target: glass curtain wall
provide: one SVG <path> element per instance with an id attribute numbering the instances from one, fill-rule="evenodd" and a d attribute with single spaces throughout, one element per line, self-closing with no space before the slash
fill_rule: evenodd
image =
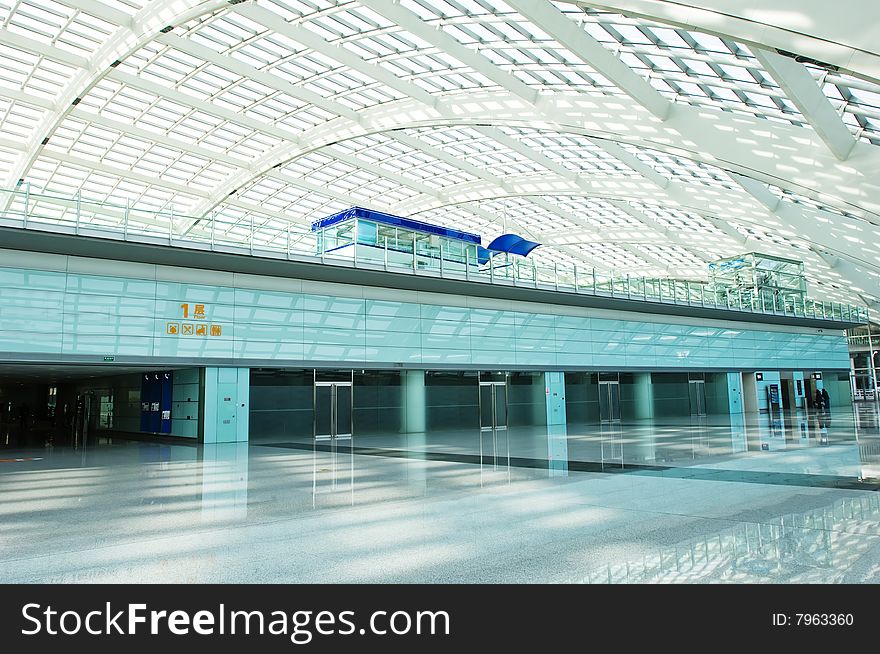
<path id="1" fill-rule="evenodd" d="M 439 430 L 478 429 L 480 422 L 479 410 L 478 379 L 476 371 L 427 371 L 425 380 L 426 402 L 426 430 Z"/>
<path id="2" fill-rule="evenodd" d="M 309 441 L 313 436 L 313 391 L 314 379 L 312 370 L 292 370 L 252 369 L 250 379 L 250 434 L 249 438 L 251 442 L 265 442 L 291 440 L 300 441 Z"/>
<path id="3" fill-rule="evenodd" d="M 354 372 L 353 409 L 354 428 L 357 435 L 396 434 L 402 430 L 402 412 L 403 400 L 400 371 L 365 370 Z"/>

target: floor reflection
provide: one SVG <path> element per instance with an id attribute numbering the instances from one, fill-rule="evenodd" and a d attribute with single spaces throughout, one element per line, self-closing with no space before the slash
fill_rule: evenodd
<path id="1" fill-rule="evenodd" d="M 877 525 L 880 521 L 880 497 L 873 495 L 843 498 L 823 507 L 806 512 L 781 515 L 769 523 L 745 523 L 685 541 L 638 559 L 612 563 L 586 570 L 581 575 L 567 580 L 574 583 L 621 583 L 752 582 L 757 578 L 770 578 L 779 583 L 820 583 L 827 580 L 829 575 L 842 577 L 841 581 L 862 581 L 856 573 L 849 579 L 846 574 L 877 542 L 862 538 L 860 533 L 849 531 L 854 523 Z"/>
<path id="2" fill-rule="evenodd" d="M 193 445 L 101 439 L 82 444 L 7 448 L 0 459 L 0 573 L 8 581 L 255 581 L 368 581 L 574 581 L 581 582 L 714 581 L 863 581 L 880 579 L 880 437 L 876 404 L 847 413 L 695 418 L 622 424 L 515 427 L 503 430 L 358 435 L 337 441 L 288 438 L 272 444 Z"/>
<path id="3" fill-rule="evenodd" d="M 677 421 L 512 427 L 505 429 L 438 431 L 419 434 L 362 434 L 342 445 L 357 454 L 411 459 L 419 457 L 479 465 L 482 474 L 502 460 L 509 466 L 545 469 L 552 476 L 563 476 L 570 470 L 642 473 L 676 468 L 737 473 L 766 473 L 749 479 L 767 483 L 768 475 L 776 475 L 775 483 L 832 485 L 870 483 L 876 478 L 876 455 L 870 443 L 879 440 L 876 405 L 838 414 L 802 412 L 781 415 L 717 416 L 688 418 Z M 300 449 L 313 447 L 308 436 L 266 444 L 274 447 Z"/>

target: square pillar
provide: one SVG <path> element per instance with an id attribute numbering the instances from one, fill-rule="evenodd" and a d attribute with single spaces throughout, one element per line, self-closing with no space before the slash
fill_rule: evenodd
<path id="1" fill-rule="evenodd" d="M 401 424 L 403 433 L 420 433 L 426 431 L 426 403 L 425 370 L 403 370 L 401 374 Z"/>
<path id="2" fill-rule="evenodd" d="M 248 442 L 250 370 L 246 368 L 227 368 L 209 367 L 202 370 L 202 416 L 200 434 L 202 442 L 207 444 L 218 443 Z"/>
<path id="3" fill-rule="evenodd" d="M 546 372 L 544 375 L 544 389 L 546 413 L 546 425 L 566 425 L 565 386 L 564 373 L 560 372 Z"/>
<path id="4" fill-rule="evenodd" d="M 634 373 L 633 378 L 634 410 L 634 417 L 637 419 L 649 419 L 653 418 L 654 400 L 651 373 Z"/>

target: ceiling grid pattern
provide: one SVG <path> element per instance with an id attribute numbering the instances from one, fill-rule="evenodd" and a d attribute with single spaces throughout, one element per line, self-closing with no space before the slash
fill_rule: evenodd
<path id="1" fill-rule="evenodd" d="M 537 0 L 161 0 L 0 0 L 0 171 L 7 189 L 26 181 L 32 188 L 195 215 L 222 214 L 231 234 L 245 235 L 251 225 L 305 227 L 313 220 L 355 204 L 478 232 L 488 239 L 511 230 L 545 243 L 533 256 L 624 273 L 703 278 L 708 260 L 751 249 L 804 259 L 816 297 L 874 305 L 880 300 L 880 170 L 880 85 L 865 76 L 811 60 L 801 63 L 728 36 L 593 8 L 587 3 Z M 102 66 L 109 52 L 120 57 Z"/>

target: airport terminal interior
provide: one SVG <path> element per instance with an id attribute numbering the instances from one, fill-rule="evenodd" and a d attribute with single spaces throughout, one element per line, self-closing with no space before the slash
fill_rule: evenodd
<path id="1" fill-rule="evenodd" d="M 874 3 L 843 3 L 603 0 L 0 0 L 0 578 L 3 582 L 879 583 L 880 575 L 880 67 Z"/>

